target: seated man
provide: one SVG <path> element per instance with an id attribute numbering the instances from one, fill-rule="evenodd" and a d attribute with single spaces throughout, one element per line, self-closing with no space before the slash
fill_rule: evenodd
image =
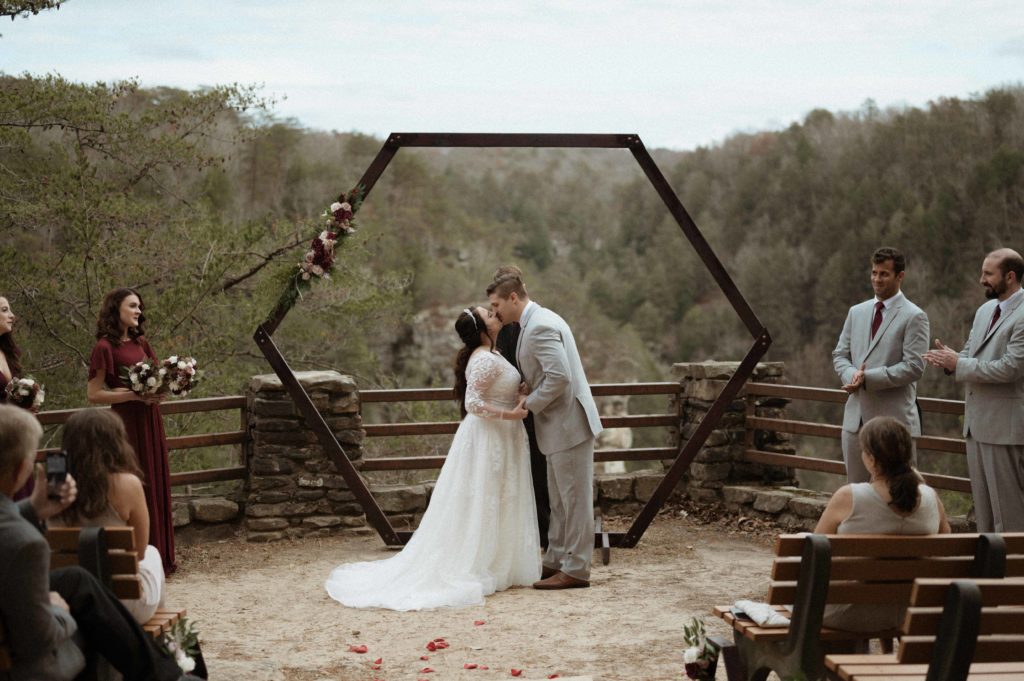
<path id="1" fill-rule="evenodd" d="M 183 674 L 171 656 L 159 649 L 114 596 L 83 568 L 73 567 L 49 571 L 49 547 L 42 534 L 44 521 L 72 504 L 77 490 L 70 476 L 58 490 L 59 498 L 49 499 L 45 475 L 41 470 L 31 497 L 15 504 L 10 497 L 25 484 L 33 469 L 35 452 L 42 432 L 37 419 L 24 409 L 0 404 L 0 614 L 11 650 L 12 664 L 10 680 L 72 681 L 86 668 L 87 658 L 100 654 L 129 681 L 172 681 L 195 678 Z"/>

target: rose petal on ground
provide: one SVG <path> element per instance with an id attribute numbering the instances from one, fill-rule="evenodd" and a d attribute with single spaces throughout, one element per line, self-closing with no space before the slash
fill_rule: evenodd
<path id="1" fill-rule="evenodd" d="M 429 657 L 425 655 L 421 656 L 420 655 L 420 660 L 424 661 L 428 661 L 429 659 Z"/>
<path id="2" fill-rule="evenodd" d="M 445 638 L 441 637 L 440 638 L 436 638 L 432 640 L 435 642 L 444 642 L 445 640 Z"/>
<path id="3" fill-rule="evenodd" d="M 373 663 L 379 665 L 382 664 L 382 658 L 377 658 Z"/>
<path id="4" fill-rule="evenodd" d="M 426 645 L 426 649 L 432 652 L 436 650 L 437 649 L 437 645 L 432 641 Z"/>
<path id="5" fill-rule="evenodd" d="M 485 665 L 481 665 L 480 664 L 479 669 L 484 670 L 489 670 L 489 667 Z"/>
<path id="6" fill-rule="evenodd" d="M 559 678 L 559 675 L 557 674 L 552 674 L 547 677 L 549 679 L 554 679 Z"/>
<path id="7" fill-rule="evenodd" d="M 363 644 L 358 645 L 349 645 L 348 651 L 360 654 L 364 654 L 368 651 L 368 647 Z"/>
<path id="8" fill-rule="evenodd" d="M 475 625 L 473 626 L 481 626 L 485 624 L 485 621 L 483 620 L 475 620 L 473 624 Z"/>
<path id="9" fill-rule="evenodd" d="M 464 669 L 475 669 L 479 666 L 475 663 L 465 663 L 464 665 Z"/>
<path id="10" fill-rule="evenodd" d="M 435 672 L 432 668 L 429 667 L 425 667 L 420 670 L 420 673 L 425 673 L 423 674 Z"/>
<path id="11" fill-rule="evenodd" d="M 522 675 L 522 670 L 513 668 L 510 671 L 511 676 L 516 677 L 518 677 Z"/>

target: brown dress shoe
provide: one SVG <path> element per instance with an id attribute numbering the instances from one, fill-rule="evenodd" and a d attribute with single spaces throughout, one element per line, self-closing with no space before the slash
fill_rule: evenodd
<path id="1" fill-rule="evenodd" d="M 552 576 L 534 583 L 533 588 L 541 590 L 552 590 L 576 588 L 586 588 L 590 586 L 589 581 L 576 578 L 559 571 Z"/>
<path id="2" fill-rule="evenodd" d="M 541 580 L 545 580 L 553 576 L 559 572 L 559 569 L 551 568 L 546 566 L 542 566 Z"/>

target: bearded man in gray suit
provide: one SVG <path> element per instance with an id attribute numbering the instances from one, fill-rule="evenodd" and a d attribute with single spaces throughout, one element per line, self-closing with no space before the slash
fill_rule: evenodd
<path id="1" fill-rule="evenodd" d="M 1004 247 L 989 253 L 983 262 L 980 280 L 988 300 L 976 312 L 968 340 L 964 348 L 958 353 L 936 340 L 934 349 L 925 354 L 925 359 L 934 366 L 942 368 L 966 385 L 964 429 L 968 466 L 978 532 L 1024 532 L 1024 292 L 1020 286 L 1024 274 L 1024 259 L 1015 251 Z"/>
<path id="2" fill-rule="evenodd" d="M 924 370 L 923 354 L 928 350 L 929 324 L 927 315 L 901 292 L 906 263 L 904 255 L 895 248 L 882 247 L 872 255 L 871 282 L 875 297 L 850 308 L 837 345 L 832 355 L 835 370 L 849 395 L 844 410 L 842 448 L 849 482 L 867 482 L 871 478 L 862 460 L 857 435 L 862 425 L 876 416 L 891 416 L 906 425 L 913 436 L 921 436 L 921 425 L 916 403 L 916 384 Z"/>
<path id="3" fill-rule="evenodd" d="M 539 589 L 558 589 L 588 587 L 594 542 L 593 489 L 593 454 L 595 437 L 602 429 L 599 415 L 588 384 L 573 335 L 568 325 L 560 316 L 530 300 L 521 278 L 513 274 L 497 278 L 487 289 L 493 311 L 503 324 L 519 323 L 521 328 L 516 353 L 517 363 L 524 380 L 522 391 L 526 396 L 525 406 L 534 416 L 537 440 L 540 450 L 546 456 L 550 505 L 548 545 L 543 557 L 542 579 L 532 586 Z"/>

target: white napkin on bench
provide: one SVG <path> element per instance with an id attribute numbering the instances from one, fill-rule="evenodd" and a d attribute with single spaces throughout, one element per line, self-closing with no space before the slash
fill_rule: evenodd
<path id="1" fill-rule="evenodd" d="M 749 600 L 737 600 L 734 604 L 735 608 L 744 612 L 758 625 L 764 627 L 786 627 L 790 625 L 790 620 L 770 605 L 765 603 L 756 602 Z"/>

